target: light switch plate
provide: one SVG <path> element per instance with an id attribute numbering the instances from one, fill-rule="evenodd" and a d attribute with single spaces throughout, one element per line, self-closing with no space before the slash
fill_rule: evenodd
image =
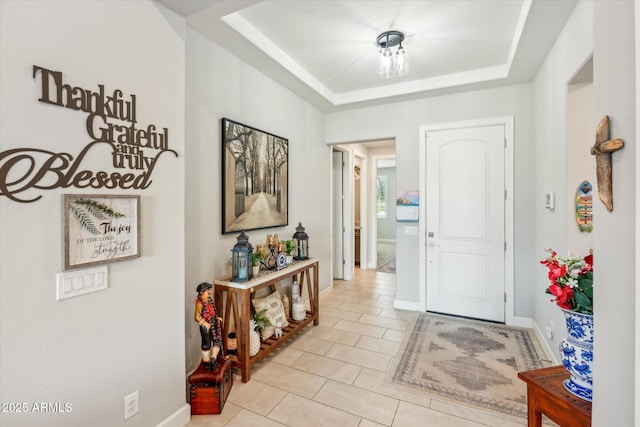
<path id="1" fill-rule="evenodd" d="M 101 290 L 107 289 L 108 285 L 108 266 L 102 266 L 93 268 L 73 270 L 64 272 L 57 274 L 57 286 L 56 299 L 60 300 L 89 293 Z"/>
<path id="2" fill-rule="evenodd" d="M 547 192 L 545 196 L 545 208 L 550 210 L 554 210 L 555 206 L 555 196 L 554 192 Z"/>
<path id="3" fill-rule="evenodd" d="M 417 235 L 418 233 L 418 228 L 415 226 L 404 226 L 404 235 Z"/>

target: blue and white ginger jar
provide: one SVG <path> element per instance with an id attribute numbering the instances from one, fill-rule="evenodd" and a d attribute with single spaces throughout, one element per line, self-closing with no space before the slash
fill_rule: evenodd
<path id="1" fill-rule="evenodd" d="M 564 387 L 573 394 L 587 401 L 592 401 L 593 383 L 593 316 L 563 309 L 568 333 L 569 334 L 560 344 L 560 351 L 563 364 L 570 374 L 570 378 L 564 381 Z"/>

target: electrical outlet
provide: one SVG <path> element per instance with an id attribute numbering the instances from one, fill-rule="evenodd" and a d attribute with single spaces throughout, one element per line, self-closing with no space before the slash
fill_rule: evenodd
<path id="1" fill-rule="evenodd" d="M 125 397 L 124 398 L 124 418 L 125 420 L 138 413 L 139 409 L 139 391 L 135 391 L 135 392 Z"/>
<path id="2" fill-rule="evenodd" d="M 552 327 L 551 325 L 546 327 L 546 335 L 548 339 L 552 339 L 553 337 L 553 332 Z"/>

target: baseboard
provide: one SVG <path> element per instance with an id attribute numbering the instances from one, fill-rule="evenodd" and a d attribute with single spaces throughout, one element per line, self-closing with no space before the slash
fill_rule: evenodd
<path id="1" fill-rule="evenodd" d="M 320 291 L 319 292 L 319 297 L 324 297 L 327 295 L 328 295 L 333 292 L 333 286 L 330 286 Z"/>
<path id="2" fill-rule="evenodd" d="M 550 361 L 552 365 L 560 364 L 557 354 L 552 350 L 545 336 L 533 318 L 524 317 L 520 317 L 516 316 L 514 319 L 514 326 L 532 329 L 545 354 L 544 358 Z"/>
<path id="3" fill-rule="evenodd" d="M 514 322 L 513 326 L 521 327 L 531 329 L 533 329 L 534 322 L 532 318 L 523 317 L 515 316 L 514 318 Z"/>
<path id="4" fill-rule="evenodd" d="M 190 421 L 191 415 L 191 408 L 189 404 L 186 404 L 183 406 L 157 425 L 156 427 L 183 427 L 187 425 Z"/>
<path id="5" fill-rule="evenodd" d="M 418 303 L 414 301 L 407 301 L 394 299 L 394 308 L 403 310 L 416 311 L 421 311 Z"/>
<path id="6" fill-rule="evenodd" d="M 553 351 L 544 335 L 542 331 L 534 320 L 532 319 L 533 324 L 532 328 L 547 357 L 547 359 L 551 361 L 552 365 L 557 365 L 561 364 L 558 358 L 558 354 Z"/>

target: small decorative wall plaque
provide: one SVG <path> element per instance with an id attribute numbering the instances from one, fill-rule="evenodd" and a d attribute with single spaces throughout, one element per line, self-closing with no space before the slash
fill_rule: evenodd
<path id="1" fill-rule="evenodd" d="M 593 230 L 592 195 L 592 184 L 588 181 L 583 181 L 579 186 L 576 192 L 576 201 L 575 199 L 576 207 L 576 219 L 580 232 L 590 232 Z"/>
<path id="2" fill-rule="evenodd" d="M 128 195 L 76 195 L 64 194 L 63 199 L 64 241 L 64 269 L 71 269 L 132 259 L 140 256 L 139 211 L 140 196 Z"/>
<path id="3" fill-rule="evenodd" d="M 396 220 L 399 222 L 417 222 L 419 218 L 419 191 L 401 190 L 397 191 L 396 204 Z"/>

